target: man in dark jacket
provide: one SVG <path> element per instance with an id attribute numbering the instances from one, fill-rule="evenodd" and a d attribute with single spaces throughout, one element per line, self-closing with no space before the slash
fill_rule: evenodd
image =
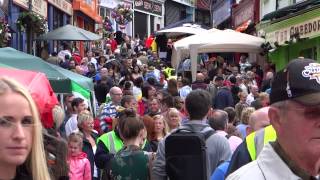
<path id="1" fill-rule="evenodd" d="M 216 109 L 220 109 L 222 110 L 227 107 L 233 107 L 234 105 L 233 98 L 232 94 L 230 90 L 226 85 L 218 90 L 217 94 L 214 100 L 214 106 L 212 106 Z"/>

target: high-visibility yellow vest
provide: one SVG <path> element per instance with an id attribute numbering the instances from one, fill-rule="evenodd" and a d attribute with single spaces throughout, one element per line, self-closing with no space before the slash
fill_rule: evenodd
<path id="1" fill-rule="evenodd" d="M 123 141 L 117 136 L 116 135 L 114 131 L 110 131 L 110 132 L 104 134 L 97 139 L 97 143 L 99 143 L 99 141 L 102 141 L 110 153 L 114 154 L 120 150 L 123 146 Z"/>
<path id="2" fill-rule="evenodd" d="M 259 131 L 251 133 L 251 134 L 246 137 L 246 143 L 249 154 L 252 160 L 252 161 L 256 159 L 258 154 L 260 153 L 264 145 L 268 143 L 269 142 L 275 141 L 277 137 L 276 133 L 272 125 L 270 125 L 265 128 Z"/>
<path id="3" fill-rule="evenodd" d="M 110 132 L 104 134 L 97 139 L 97 144 L 100 142 L 98 141 L 102 141 L 108 150 L 110 154 L 116 154 L 124 145 L 122 140 L 116 135 L 114 131 L 110 131 Z M 142 148 L 142 150 L 145 146 L 147 141 L 145 140 L 143 145 Z"/>

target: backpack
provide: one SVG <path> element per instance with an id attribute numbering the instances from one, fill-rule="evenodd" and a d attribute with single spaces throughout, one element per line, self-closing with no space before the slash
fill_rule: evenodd
<path id="1" fill-rule="evenodd" d="M 166 171 L 169 179 L 176 180 L 206 180 L 210 177 L 207 177 L 207 170 L 206 141 L 215 131 L 212 129 L 204 132 L 195 131 L 192 126 L 183 126 L 175 131 L 165 139 L 165 145 Z"/>

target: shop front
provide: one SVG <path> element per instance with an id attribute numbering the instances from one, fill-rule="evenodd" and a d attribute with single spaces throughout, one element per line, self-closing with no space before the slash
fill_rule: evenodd
<path id="1" fill-rule="evenodd" d="M 197 0 L 196 3 L 197 10 L 196 8 L 195 13 L 195 22 L 197 22 L 197 24 L 203 25 L 207 27 L 211 27 L 210 10 L 210 1 L 206 0 Z"/>
<path id="2" fill-rule="evenodd" d="M 320 18 L 319 16 L 320 12 L 320 8 L 317 8 L 302 14 L 300 13 L 295 16 L 286 19 L 281 21 L 275 22 L 269 22 L 259 25 L 258 29 L 261 36 L 265 36 L 266 42 L 270 44 L 272 48 L 271 52 L 269 54 L 269 58 L 272 62 L 276 64 L 277 71 L 284 68 L 287 63 L 291 60 L 295 58 L 301 57 L 314 59 L 318 61 L 320 60 Z"/>
<path id="3" fill-rule="evenodd" d="M 239 32 L 242 32 L 253 35 L 256 35 L 255 24 L 259 22 L 259 15 L 260 1 L 258 0 L 242 0 L 240 3 L 232 7 L 232 23 L 233 29 Z"/>
<path id="4" fill-rule="evenodd" d="M 193 21 L 195 20 L 195 4 L 196 6 L 195 0 L 166 0 L 165 3 L 165 26 L 166 26 L 182 21 L 186 20 Z"/>
<path id="5" fill-rule="evenodd" d="M 72 4 L 66 0 L 48 0 L 48 30 L 51 31 L 58 28 L 68 24 L 71 24 L 71 18 L 73 14 Z M 49 52 L 56 52 L 59 50 L 59 46 L 57 42 L 58 41 L 49 41 L 49 46 L 48 44 L 49 50 Z"/>
<path id="6" fill-rule="evenodd" d="M 134 3 L 134 18 L 133 22 L 134 26 L 134 33 L 135 35 L 139 35 L 140 39 L 142 39 L 147 36 L 163 27 L 164 23 L 163 12 L 164 5 L 163 7 L 163 2 L 159 1 L 145 0 L 135 0 Z"/>
<path id="7" fill-rule="evenodd" d="M 231 0 L 217 0 L 212 6 L 212 23 L 213 27 L 215 27 L 219 29 L 231 28 Z"/>
<path id="8" fill-rule="evenodd" d="M 73 24 L 76 26 L 92 32 L 96 32 L 95 31 L 96 24 L 100 24 L 102 23 L 102 19 L 98 12 L 98 0 L 73 0 L 73 4 L 72 2 L 74 12 L 73 13 Z M 81 43 L 77 43 L 77 47 L 80 51 L 81 56 L 85 56 L 85 51 L 91 49 L 90 45 L 86 43 L 86 48 L 82 42 Z"/>
<path id="9" fill-rule="evenodd" d="M 31 11 L 39 15 L 43 18 L 47 19 L 47 1 L 43 0 L 33 0 L 31 5 L 29 7 L 29 0 L 13 0 L 9 5 L 9 22 L 10 26 L 14 31 L 13 35 L 12 33 L 11 46 L 14 48 L 21 51 L 26 52 L 31 49 L 32 43 L 37 34 L 33 34 L 29 40 L 29 42 L 27 42 L 27 34 L 24 32 L 20 32 L 17 27 L 16 24 L 18 18 L 21 13 L 24 12 Z"/>

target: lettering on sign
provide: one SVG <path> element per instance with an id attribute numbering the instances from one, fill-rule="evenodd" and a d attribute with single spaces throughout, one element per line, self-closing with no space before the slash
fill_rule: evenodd
<path id="1" fill-rule="evenodd" d="M 134 8 L 145 12 L 148 13 L 152 13 L 157 15 L 162 16 L 162 4 L 160 3 L 155 2 L 148 0 L 135 0 L 134 4 Z"/>
<path id="2" fill-rule="evenodd" d="M 48 0 L 49 3 L 53 5 L 57 8 L 61 10 L 70 15 L 72 15 L 72 11 L 73 11 L 71 3 L 70 3 L 65 0 Z"/>
<path id="3" fill-rule="evenodd" d="M 291 26 L 267 33 L 266 34 L 266 40 L 273 43 L 278 41 L 279 45 L 283 44 L 287 41 L 291 41 L 290 40 L 294 35 L 298 34 L 300 38 L 305 38 L 314 36 L 319 34 L 320 32 L 320 17 L 316 17 L 316 18 Z"/>

